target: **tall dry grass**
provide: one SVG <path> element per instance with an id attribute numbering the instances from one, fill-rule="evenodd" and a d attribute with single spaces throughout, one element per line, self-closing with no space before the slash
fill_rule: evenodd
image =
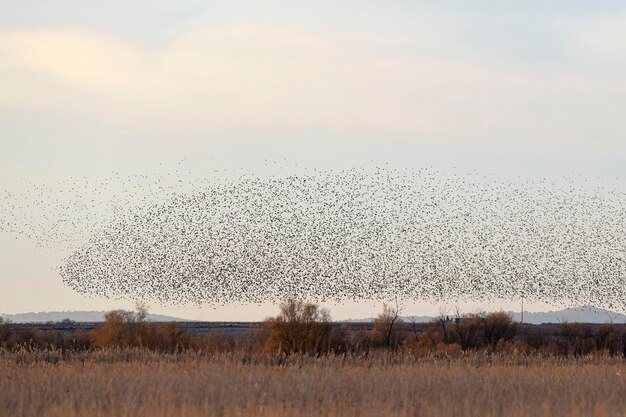
<path id="1" fill-rule="evenodd" d="M 16 350 L 0 352 L 0 415 L 65 417 L 84 416 L 156 417 L 163 416 L 341 416 L 550 416 L 623 416 L 626 411 L 626 369 L 622 359 L 594 355 L 578 359 L 515 355 L 471 353 L 448 358 L 431 356 L 421 357 L 389 352 L 352 356 L 272 356 L 254 355 L 243 351 L 208 355 L 198 353 L 160 354 L 137 350 L 78 352 Z"/>

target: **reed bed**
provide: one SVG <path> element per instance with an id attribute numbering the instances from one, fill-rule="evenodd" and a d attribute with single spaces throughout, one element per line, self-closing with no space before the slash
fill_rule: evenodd
<path id="1" fill-rule="evenodd" d="M 257 355 L 245 352 L 162 354 L 139 350 L 69 352 L 57 350 L 0 351 L 0 415 L 65 417 L 84 416 L 154 417 L 165 416 L 339 416 L 550 416 L 623 416 L 626 412 L 626 369 L 623 359 L 599 355 L 580 358 L 548 357 L 474 352 L 453 357 L 430 356 L 419 357 L 408 354 L 384 352 L 356 355 L 314 357 L 306 356 Z"/>

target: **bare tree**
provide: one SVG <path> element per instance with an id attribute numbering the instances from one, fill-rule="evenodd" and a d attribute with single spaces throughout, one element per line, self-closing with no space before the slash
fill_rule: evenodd
<path id="1" fill-rule="evenodd" d="M 321 353 L 329 342 L 331 329 L 329 312 L 315 304 L 294 299 L 289 299 L 280 305 L 281 312 L 277 317 L 266 320 L 265 325 L 269 330 L 269 335 L 267 345 L 270 351 L 278 351 L 285 354 L 300 353 Z"/>
<path id="2" fill-rule="evenodd" d="M 144 301 L 136 301 L 135 306 L 136 311 L 135 316 L 135 320 L 140 323 L 145 321 L 147 318 L 149 309 L 149 305 Z"/>
<path id="3" fill-rule="evenodd" d="M 448 309 L 446 305 L 439 307 L 438 312 L 436 319 L 437 324 L 441 332 L 443 338 L 443 342 L 448 344 L 449 339 L 449 335 L 447 331 L 447 325 L 449 321 Z"/>
<path id="4" fill-rule="evenodd" d="M 405 306 L 400 306 L 396 298 L 394 306 L 390 306 L 384 302 L 383 307 L 383 311 L 373 321 L 374 332 L 382 339 L 382 344 L 386 347 L 392 347 L 392 343 L 397 345 L 398 325 L 399 317 Z"/>
<path id="5" fill-rule="evenodd" d="M 415 316 L 411 316 L 411 327 L 415 340 L 415 342 L 418 342 L 421 334 L 422 333 L 421 330 L 419 330 Z"/>

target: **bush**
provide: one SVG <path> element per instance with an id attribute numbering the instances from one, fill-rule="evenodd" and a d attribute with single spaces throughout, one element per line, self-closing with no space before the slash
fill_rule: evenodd
<path id="1" fill-rule="evenodd" d="M 436 319 L 431 324 L 430 328 L 438 329 L 442 336 L 442 342 L 447 343 L 458 344 L 462 350 L 466 350 L 479 349 L 487 347 L 492 351 L 496 351 L 497 347 L 505 344 L 513 340 L 517 334 L 518 326 L 507 313 L 501 312 L 496 312 L 485 314 L 467 314 L 453 322 Z"/>
<path id="2" fill-rule="evenodd" d="M 116 348 L 135 347 L 141 345 L 141 338 L 139 334 L 139 323 L 133 312 L 121 310 L 113 310 L 105 315 L 105 320 L 102 326 L 92 332 L 92 339 L 95 346 L 102 348 Z"/>
<path id="3" fill-rule="evenodd" d="M 113 310 L 105 315 L 105 320 L 102 326 L 92 332 L 91 336 L 95 347 L 104 348 L 129 348 L 136 347 L 165 352 L 177 352 L 185 350 L 192 346 L 193 337 L 182 329 L 175 323 L 150 323 L 145 320 L 147 313 L 147 306 L 139 304 L 136 312 L 120 310 Z"/>
<path id="4" fill-rule="evenodd" d="M 477 314 L 467 314 L 455 323 L 454 329 L 455 333 L 453 339 L 457 341 L 462 350 L 477 349 L 483 347 L 484 343 L 484 327 L 481 321 L 481 317 Z"/>
<path id="5" fill-rule="evenodd" d="M 267 350 L 271 352 L 278 352 L 286 354 L 301 353 L 314 353 L 319 354 L 328 350 L 329 338 L 331 329 L 330 322 L 330 316 L 327 310 L 321 308 L 315 304 L 293 299 L 289 299 L 280 305 L 281 312 L 277 317 L 266 320 L 265 327 L 269 330 L 269 334 L 266 345 Z"/>
<path id="6" fill-rule="evenodd" d="M 233 338 L 227 335 L 217 332 L 210 332 L 200 338 L 197 338 L 194 347 L 204 352 L 216 353 L 231 352 L 237 349 L 237 345 Z"/>
<path id="7" fill-rule="evenodd" d="M 331 352 L 338 354 L 342 354 L 356 351 L 355 350 L 355 344 L 356 338 L 352 333 L 348 325 L 344 323 L 339 329 L 333 329 L 330 334 L 330 338 L 329 347 Z"/>
<path id="8" fill-rule="evenodd" d="M 9 339 L 12 333 L 11 327 L 9 322 L 5 322 L 3 318 L 1 316 L 0 318 L 0 346 L 5 345 Z"/>
<path id="9" fill-rule="evenodd" d="M 596 347 L 596 345 L 592 330 L 589 325 L 580 323 L 563 323 L 560 327 L 560 336 L 559 341 L 560 353 L 566 355 L 582 356 L 591 353 Z"/>
<path id="10" fill-rule="evenodd" d="M 517 324 L 512 319 L 510 315 L 501 311 L 499 312 L 490 313 L 481 317 L 481 321 L 483 328 L 483 334 L 484 342 L 494 350 L 499 343 L 511 341 L 517 335 Z"/>
<path id="11" fill-rule="evenodd" d="M 612 356 L 616 355 L 620 350 L 621 344 L 617 329 L 612 323 L 607 323 L 597 328 L 594 334 L 594 337 L 597 349 L 606 351 Z"/>

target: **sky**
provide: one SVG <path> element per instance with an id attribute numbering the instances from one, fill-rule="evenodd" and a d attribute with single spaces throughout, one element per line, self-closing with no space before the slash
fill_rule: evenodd
<path id="1" fill-rule="evenodd" d="M 575 175 L 621 180 L 626 177 L 626 146 L 623 104 L 626 99 L 626 4 L 619 1 L 378 1 L 175 1 L 155 0 L 117 1 L 58 0 L 53 2 L 0 0 L 0 188 L 28 196 L 37 184 L 140 174 L 167 175 L 181 164 L 195 177 L 244 169 L 262 176 L 277 169 L 266 161 L 280 161 L 281 166 L 333 169 L 382 165 L 464 171 L 474 170 L 503 177 L 525 177 Z M 58 251 L 39 247 L 24 237 L 0 231 L 0 314 L 30 311 L 130 308 L 133 300 L 87 299 L 64 286 L 55 268 L 61 258 Z M 276 313 L 276 306 L 154 306 L 153 311 L 196 319 L 255 320 Z M 335 318 L 366 317 L 380 308 L 380 300 L 349 305 L 328 305 Z M 406 308 L 409 314 L 433 314 L 443 307 L 416 302 Z M 489 306 L 463 305 L 467 308 L 518 308 L 515 303 L 495 302 Z"/>

